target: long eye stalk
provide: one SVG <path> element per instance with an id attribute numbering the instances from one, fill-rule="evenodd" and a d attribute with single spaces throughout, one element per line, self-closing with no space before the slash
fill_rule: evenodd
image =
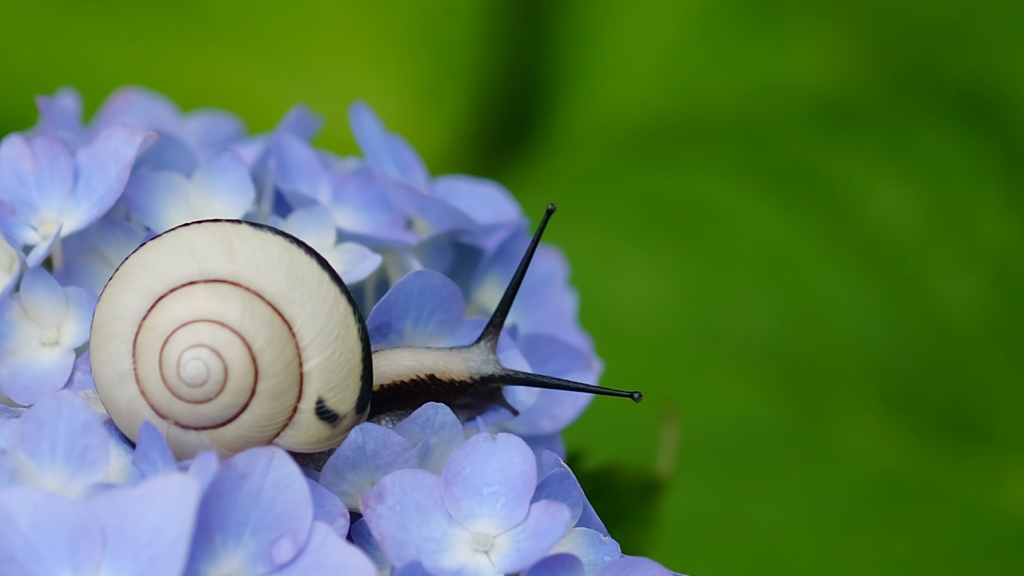
<path id="1" fill-rule="evenodd" d="M 486 346 L 495 353 L 501 331 L 548 223 L 557 206 L 551 202 L 547 207 L 526 251 L 495 310 L 474 346 Z M 640 391 L 625 391 L 595 386 L 557 378 L 507 369 L 503 367 L 501 371 L 487 378 L 497 383 L 585 393 L 618 397 L 628 397 L 639 403 L 643 397 Z"/>
<path id="2" fill-rule="evenodd" d="M 502 365 L 497 354 L 497 345 L 503 327 L 549 220 L 556 208 L 550 203 L 499 303 L 476 342 L 469 346 L 449 348 L 397 348 L 381 350 L 373 354 L 373 390 L 370 403 L 369 420 L 393 425 L 423 404 L 432 401 L 446 403 L 465 422 L 495 405 L 507 408 L 514 416 L 518 412 L 505 399 L 501 388 L 510 385 L 629 398 L 639 403 L 643 396 L 639 391 L 624 391 L 509 369 Z"/>

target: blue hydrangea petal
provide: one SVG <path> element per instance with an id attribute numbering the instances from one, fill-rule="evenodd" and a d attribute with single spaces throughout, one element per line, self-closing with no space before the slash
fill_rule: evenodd
<path id="1" fill-rule="evenodd" d="M 397 471 L 385 477 L 362 497 L 361 504 L 365 520 L 386 556 L 394 566 L 402 566 L 413 561 L 420 561 L 429 569 L 433 566 L 449 566 L 458 561 L 457 539 L 466 535 L 465 529 L 456 522 L 448 512 L 440 494 L 440 479 L 435 475 L 420 469 L 406 469 Z"/>
<path id="2" fill-rule="evenodd" d="M 580 559 L 570 554 L 561 553 L 549 556 L 534 565 L 525 572 L 523 576 L 585 576 L 583 564 Z"/>
<path id="3" fill-rule="evenodd" d="M 331 195 L 330 181 L 326 170 L 310 145 L 302 139 L 291 134 L 283 133 L 274 138 L 271 148 L 271 152 L 275 170 L 275 183 L 293 206 L 301 207 L 310 202 L 314 202 L 325 205 L 330 203 Z"/>
<path id="4" fill-rule="evenodd" d="M 22 259 L 20 254 L 14 245 L 0 235 L 0 298 L 5 298 L 14 288 L 19 278 L 22 266 Z"/>
<path id="5" fill-rule="evenodd" d="M 91 356 L 88 350 L 79 357 L 74 362 L 71 375 L 66 383 L 65 388 L 72 391 L 95 390 L 95 383 L 92 376 L 91 361 Z"/>
<path id="6" fill-rule="evenodd" d="M 299 238 L 318 251 L 322 255 L 336 244 L 337 236 L 335 225 L 329 213 L 320 204 L 313 204 L 308 206 L 294 210 L 287 218 L 280 222 L 279 228 Z"/>
<path id="7" fill-rule="evenodd" d="M 41 268 L 34 268 L 29 270 L 24 274 L 19 293 L 22 306 L 28 318 L 41 328 L 47 329 L 60 327 L 66 318 L 69 308 L 68 295 L 63 287 L 45 270 Z"/>
<path id="8" fill-rule="evenodd" d="M 75 167 L 72 155 L 61 141 L 54 137 L 45 135 L 29 140 L 33 162 L 31 175 L 32 189 L 23 191 L 27 197 L 26 204 L 36 204 L 37 214 L 41 215 L 48 211 L 55 213 L 59 210 L 71 191 L 75 177 Z"/>
<path id="9" fill-rule="evenodd" d="M 61 389 L 67 381 L 72 371 L 75 359 L 74 350 L 67 350 L 56 347 L 37 346 L 23 348 L 13 351 L 4 350 L 0 358 L 0 390 L 18 404 L 25 405 L 32 405 L 43 396 Z"/>
<path id="10" fill-rule="evenodd" d="M 674 573 L 665 568 L 656 562 L 647 558 L 625 556 L 610 563 L 600 570 L 597 576 L 672 576 Z"/>
<path id="11" fill-rule="evenodd" d="M 133 171 L 135 172 L 163 170 L 176 172 L 185 175 L 193 174 L 199 164 L 200 159 L 193 150 L 186 142 L 175 136 L 166 132 L 160 132 L 154 142 L 145 144 L 135 161 Z"/>
<path id="12" fill-rule="evenodd" d="M 128 223 L 106 216 L 87 228 L 64 239 L 62 243 L 64 267 L 54 273 L 55 278 L 66 286 L 72 285 L 84 288 L 98 294 L 123 260 L 145 240 L 146 234 Z"/>
<path id="13" fill-rule="evenodd" d="M 190 112 L 181 118 L 180 135 L 190 146 L 200 154 L 215 151 L 239 142 L 245 136 L 246 128 L 244 122 L 235 115 L 225 111 L 212 109 L 201 109 Z"/>
<path id="14" fill-rule="evenodd" d="M 313 139 L 320 131 L 323 125 L 323 120 L 321 116 L 313 111 L 307 106 L 303 104 L 297 104 L 289 109 L 273 131 L 278 134 L 288 133 L 307 141 Z"/>
<path id="15" fill-rule="evenodd" d="M 15 449 L 24 457 L 24 467 L 21 471 L 22 482 L 64 495 L 74 497 L 80 496 L 92 485 L 104 479 L 110 458 L 107 435 L 97 417 L 75 393 L 70 391 L 60 391 L 43 397 L 22 416 Z"/>
<path id="16" fill-rule="evenodd" d="M 206 490 L 201 503 L 187 574 L 214 574 L 231 568 L 260 574 L 276 570 L 294 559 L 306 544 L 313 517 L 311 497 L 300 469 L 285 451 L 272 447 L 260 447 L 248 450 L 235 456 L 222 467 Z"/>
<path id="17" fill-rule="evenodd" d="M 451 454 L 466 442 L 462 424 L 448 406 L 430 401 L 414 411 L 411 415 L 395 426 L 393 430 L 409 442 L 416 452 L 420 468 L 440 475 Z"/>
<path id="18" fill-rule="evenodd" d="M 578 295 L 568 284 L 569 268 L 565 257 L 558 249 L 542 244 L 538 249 L 506 322 L 517 325 L 522 333 L 544 333 L 558 337 L 573 346 L 588 353 L 593 351 L 593 342 L 580 327 L 577 320 Z M 524 228 L 510 236 L 487 261 L 481 265 L 474 278 L 469 296 L 470 315 L 488 316 L 500 300 L 509 281 L 517 267 L 530 239 Z"/>
<path id="19" fill-rule="evenodd" d="M 360 518 L 353 525 L 351 529 L 350 536 L 352 540 L 373 562 L 380 573 L 386 573 L 391 569 L 391 565 L 373 534 L 364 518 Z"/>
<path id="20" fill-rule="evenodd" d="M 83 105 L 81 96 L 75 89 L 68 87 L 62 87 L 55 92 L 53 96 L 37 95 L 35 99 L 36 105 L 40 115 L 36 130 L 39 132 L 53 134 L 73 150 L 78 148 L 86 139 L 86 131 L 82 123 Z"/>
<path id="21" fill-rule="evenodd" d="M 101 105 L 92 122 L 94 129 L 101 129 L 118 124 L 127 124 L 153 130 L 174 133 L 178 125 L 180 112 L 176 104 L 168 98 L 156 92 L 139 87 L 129 86 L 115 90 Z"/>
<path id="22" fill-rule="evenodd" d="M 617 542 L 605 534 L 586 528 L 577 527 L 569 531 L 554 547 L 553 551 L 557 553 L 568 553 L 577 557 L 582 561 L 586 576 L 596 575 L 604 566 L 621 557 L 621 548 Z"/>
<path id="23" fill-rule="evenodd" d="M 68 350 L 73 350 L 89 341 L 92 317 L 99 297 L 92 291 L 72 286 L 64 289 L 67 295 L 68 305 L 67 313 L 60 327 L 60 337 L 59 346 Z"/>
<path id="24" fill-rule="evenodd" d="M 196 218 L 240 218 L 255 200 L 255 189 L 247 167 L 241 156 L 232 150 L 227 149 L 212 156 L 198 168 L 192 176 L 190 197 Z"/>
<path id="25" fill-rule="evenodd" d="M 556 501 L 566 505 L 570 512 L 571 525 L 575 525 L 583 510 L 586 499 L 581 488 L 573 475 L 566 466 L 551 472 L 542 478 L 538 484 L 532 499 L 533 501 L 546 500 Z"/>
<path id="26" fill-rule="evenodd" d="M 357 547 L 335 533 L 332 529 L 322 522 L 314 522 L 307 545 L 296 559 L 274 574 L 281 576 L 334 576 L 342 571 L 347 576 L 377 576 L 377 570 L 370 558 Z"/>
<path id="27" fill-rule="evenodd" d="M 541 453 L 547 451 L 556 455 L 560 458 L 564 459 L 566 455 L 566 450 L 564 441 L 560 433 L 541 436 L 521 436 L 533 450 L 540 460 Z M 539 475 L 543 476 L 543 472 Z"/>
<path id="28" fill-rule="evenodd" d="M 465 214 L 439 198 L 431 196 L 412 186 L 403 182 L 391 181 L 384 186 L 384 192 L 393 205 L 404 213 L 411 219 L 413 228 L 418 234 L 421 239 L 436 235 L 454 231 L 472 230 L 476 227 L 472 220 Z"/>
<path id="29" fill-rule="evenodd" d="M 537 480 L 537 470 L 534 454 L 520 438 L 510 434 L 479 433 L 469 438 L 464 445 L 453 452 L 441 475 L 441 494 L 450 514 L 470 531 L 498 534 L 521 522 L 526 517 Z"/>
<path id="30" fill-rule="evenodd" d="M 447 175 L 436 178 L 433 183 L 433 194 L 466 214 L 477 224 L 483 226 L 490 226 L 514 223 L 522 221 L 524 217 L 520 205 L 507 189 L 496 181 L 464 175 Z"/>
<path id="31" fill-rule="evenodd" d="M 367 327 L 375 349 L 398 347 L 426 347 L 435 346 L 453 334 L 461 326 L 465 310 L 465 305 L 459 287 L 444 275 L 427 269 L 410 272 L 396 283 L 376 304 L 367 319 Z"/>
<path id="32" fill-rule="evenodd" d="M 360 244 L 353 242 L 342 242 L 335 246 L 325 257 L 332 266 L 347 284 L 354 284 L 366 279 L 381 266 L 383 259 L 381 255 Z"/>
<path id="33" fill-rule="evenodd" d="M 13 487 L 0 492 L 0 563 L 6 576 L 49 576 L 55 574 L 96 574 L 101 561 L 103 545 L 102 534 L 91 520 L 83 504 L 30 487 Z"/>
<path id="34" fill-rule="evenodd" d="M 70 204 L 64 218 L 62 234 L 67 235 L 86 227 L 108 211 L 120 196 L 127 182 L 135 158 L 144 142 L 152 133 L 135 127 L 120 125 L 108 128 L 99 133 L 91 142 L 79 149 L 75 155 L 76 177 L 70 200 Z"/>
<path id="35" fill-rule="evenodd" d="M 415 244 L 418 240 L 418 236 L 414 231 L 407 229 L 407 218 L 388 198 L 380 177 L 366 169 L 360 169 L 353 172 L 335 171 L 330 174 L 331 186 L 331 197 L 327 205 L 338 228 L 349 233 L 375 239 L 385 244 L 398 246 Z"/>
<path id="36" fill-rule="evenodd" d="M 218 473 L 221 465 L 219 456 L 213 451 L 205 451 L 197 455 L 188 466 L 188 472 L 199 481 L 201 487 L 204 493 Z"/>
<path id="37" fill-rule="evenodd" d="M 99 493 L 88 502 L 87 508 L 100 525 L 104 536 L 103 558 L 100 573 L 111 576 L 131 576 L 139 574 L 150 576 L 176 576 L 181 574 L 187 560 L 200 496 L 200 487 L 195 479 L 183 473 L 171 473 L 151 478 L 134 487 L 123 487 Z"/>
<path id="38" fill-rule="evenodd" d="M 553 336 L 542 334 L 525 334 L 516 342 L 534 372 L 589 384 L 596 383 L 595 364 L 600 365 L 590 355 Z M 550 390 L 541 390 L 535 403 L 514 418 L 502 424 L 502 429 L 524 436 L 542 436 L 559 432 L 576 420 L 593 399 L 592 395 L 580 393 Z"/>
<path id="39" fill-rule="evenodd" d="M 420 562 L 412 562 L 401 567 L 392 572 L 390 576 L 433 576 Z"/>
<path id="40" fill-rule="evenodd" d="M 384 125 L 376 114 L 366 103 L 356 101 L 349 108 L 348 115 L 351 128 L 356 140 L 368 163 L 381 173 L 410 184 L 423 190 L 429 187 L 429 175 L 422 161 L 412 148 L 400 137 L 388 133 Z"/>
<path id="41" fill-rule="evenodd" d="M 193 215 L 190 200 L 190 184 L 188 178 L 177 172 L 160 170 L 162 171 L 144 171 L 134 174 L 128 182 L 124 192 L 124 200 L 133 215 L 154 231 L 161 232 L 171 228 L 178 224 L 189 221 Z"/>
<path id="42" fill-rule="evenodd" d="M 347 508 L 339 497 L 315 481 L 307 478 L 307 484 L 309 488 L 312 500 L 314 513 L 314 520 L 322 522 L 328 526 L 337 534 L 343 538 L 347 536 L 350 526 L 350 516 Z"/>
<path id="43" fill-rule="evenodd" d="M 140 427 L 132 462 L 132 466 L 145 478 L 168 472 L 177 471 L 177 461 L 163 436 L 152 423 L 145 421 Z"/>
<path id="44" fill-rule="evenodd" d="M 59 241 L 63 228 L 63 223 L 55 229 L 53 234 L 46 237 L 41 237 L 39 243 L 35 244 L 25 258 L 26 264 L 30 268 L 39 266 L 52 252 Z"/>
<path id="45" fill-rule="evenodd" d="M 579 495 L 583 493 L 578 481 L 573 473 L 560 456 L 553 452 L 545 450 L 540 453 L 539 464 L 539 469 L 542 480 L 553 474 L 558 474 L 556 486 L 562 482 L 569 483 L 570 478 L 574 486 L 548 492 L 552 499 L 561 501 L 557 494 L 561 493 L 570 494 L 579 490 Z M 588 500 L 583 494 L 582 508 L 579 516 L 574 526 L 589 528 L 605 535 L 609 534 L 607 529 Z M 563 501 L 568 505 L 572 505 L 572 501 Z"/>
<path id="46" fill-rule="evenodd" d="M 488 554 L 495 567 L 502 574 L 517 572 L 526 569 L 547 555 L 553 547 L 569 530 L 571 526 L 570 512 L 567 507 L 560 503 L 546 500 L 541 500 L 531 505 L 524 520 L 510 529 L 494 537 L 493 547 Z"/>
<path id="47" fill-rule="evenodd" d="M 355 427 L 325 464 L 321 472 L 319 482 L 329 490 L 339 496 L 350 510 L 359 510 L 359 502 L 362 495 L 383 478 L 394 471 L 417 466 L 416 453 L 406 440 L 393 431 L 373 423 L 364 423 Z"/>

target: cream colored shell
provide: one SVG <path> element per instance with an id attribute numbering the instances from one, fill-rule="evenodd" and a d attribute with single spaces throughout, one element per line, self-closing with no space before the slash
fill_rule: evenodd
<path id="1" fill-rule="evenodd" d="M 208 448 L 229 455 L 253 446 L 273 444 L 298 452 L 314 452 L 338 445 L 352 427 L 365 419 L 372 376 L 364 324 L 341 280 L 312 250 L 294 238 L 261 225 L 219 220 L 193 223 L 170 230 L 140 247 L 120 267 L 103 290 L 94 315 L 90 347 L 93 375 L 101 401 L 120 430 L 135 441 L 140 425 L 148 419 L 162 432 L 178 458 L 189 458 Z"/>

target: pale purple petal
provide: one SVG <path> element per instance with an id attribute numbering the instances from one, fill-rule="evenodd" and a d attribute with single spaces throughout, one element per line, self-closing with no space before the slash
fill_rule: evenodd
<path id="1" fill-rule="evenodd" d="M 454 231 L 471 230 L 477 226 L 468 216 L 441 199 L 431 196 L 408 184 L 400 181 L 390 181 L 383 188 L 384 192 L 393 205 L 413 220 L 413 229 L 423 238 Z"/>
<path id="2" fill-rule="evenodd" d="M 656 562 L 647 558 L 625 556 L 608 564 L 598 573 L 598 576 L 672 576 L 673 573 Z"/>
<path id="3" fill-rule="evenodd" d="M 328 211 L 322 206 L 318 204 L 313 204 L 292 211 L 287 218 L 280 222 L 279 228 L 297 237 L 322 253 L 334 246 L 337 240 L 337 233 L 335 225 Z"/>
<path id="4" fill-rule="evenodd" d="M 39 266 L 53 251 L 62 234 L 63 224 L 60 224 L 53 233 L 47 237 L 41 238 L 39 242 L 35 244 L 25 258 L 26 265 L 31 268 Z"/>
<path id="5" fill-rule="evenodd" d="M 585 572 L 588 576 L 597 574 L 606 565 L 622 556 L 619 544 L 614 540 L 606 535 L 591 529 L 578 527 L 569 531 L 553 548 L 554 553 L 566 553 L 574 555 L 582 561 Z"/>
<path id="6" fill-rule="evenodd" d="M 337 534 L 343 538 L 348 534 L 350 523 L 350 513 L 339 497 L 315 481 L 307 478 L 307 483 L 311 495 L 314 513 L 314 520 L 322 522 L 331 528 Z"/>
<path id="7" fill-rule="evenodd" d="M 425 191 L 428 186 L 429 176 L 422 161 L 411 147 L 401 138 L 388 133 L 382 122 L 368 105 L 357 101 L 350 106 L 348 115 L 351 128 L 356 140 L 368 163 L 381 173 L 406 182 Z"/>
<path id="8" fill-rule="evenodd" d="M 416 452 L 420 468 L 440 475 L 451 454 L 466 442 L 462 424 L 449 407 L 444 404 L 429 402 L 417 409 L 409 416 L 395 426 L 393 430 L 407 440 L 413 447 Z"/>
<path id="9" fill-rule="evenodd" d="M 25 272 L 19 292 L 22 306 L 27 316 L 41 328 L 57 328 L 64 322 L 69 306 L 67 294 L 64 289 L 47 271 L 41 268 L 32 268 Z"/>
<path id="10" fill-rule="evenodd" d="M 0 561 L 4 574 L 15 576 L 49 576 L 57 574 L 95 574 L 99 568 L 103 546 L 102 534 L 81 503 L 30 487 L 13 487 L 0 492 Z"/>
<path id="11" fill-rule="evenodd" d="M 361 518 L 352 525 L 350 536 L 353 542 L 370 557 L 379 572 L 384 573 L 390 569 L 390 564 L 379 544 L 373 535 L 365 519 Z"/>
<path id="12" fill-rule="evenodd" d="M 294 135 L 304 140 L 311 140 L 318 134 L 322 127 L 323 121 L 320 115 L 309 109 L 309 107 L 303 104 L 298 104 L 290 108 L 274 129 L 274 132 L 278 134 L 286 133 Z"/>
<path id="13" fill-rule="evenodd" d="M 123 260 L 145 240 L 145 233 L 126 222 L 114 219 L 107 216 L 85 229 L 64 239 L 62 245 L 64 260 L 64 267 L 54 273 L 55 278 L 66 286 L 73 285 L 87 289 L 97 294 L 101 292 L 106 283 Z"/>
<path id="14" fill-rule="evenodd" d="M 180 173 L 171 171 L 144 171 L 133 174 L 125 189 L 124 200 L 131 212 L 149 228 L 159 233 L 191 219 L 193 214 L 190 201 L 190 181 Z"/>
<path id="15" fill-rule="evenodd" d="M 118 89 L 109 96 L 100 107 L 92 122 L 94 128 L 99 129 L 118 124 L 127 124 L 148 129 L 164 131 L 173 133 L 178 126 L 180 113 L 176 104 L 165 96 L 156 92 L 138 87 L 129 86 Z"/>
<path id="16" fill-rule="evenodd" d="M 393 431 L 373 423 L 364 423 L 355 427 L 325 464 L 321 472 L 319 482 L 332 492 L 339 496 L 350 510 L 358 510 L 360 497 L 384 477 L 397 470 L 416 467 L 417 463 L 415 451 L 406 440 Z"/>
<path id="17" fill-rule="evenodd" d="M 529 506 L 529 512 L 524 520 L 507 531 L 494 538 L 494 546 L 488 554 L 498 571 L 504 574 L 524 570 L 548 554 L 556 543 L 568 532 L 571 526 L 570 511 L 563 504 L 546 500 L 542 500 Z"/>
<path id="18" fill-rule="evenodd" d="M 285 451 L 271 447 L 261 447 L 248 450 L 235 456 L 223 466 L 206 491 L 200 507 L 188 574 L 209 574 L 229 566 L 257 573 L 269 572 L 283 566 L 295 558 L 306 544 L 313 517 L 311 497 L 300 469 Z"/>
<path id="19" fill-rule="evenodd" d="M 494 181 L 465 175 L 447 175 L 436 178 L 433 183 L 433 194 L 466 214 L 479 225 L 486 226 L 514 223 L 523 219 L 523 214 L 520 205 L 507 189 L 499 183 Z"/>
<path id="20" fill-rule="evenodd" d="M 571 525 L 575 525 L 583 510 L 586 499 L 584 494 L 575 477 L 566 466 L 551 472 L 542 478 L 538 484 L 532 499 L 533 501 L 548 500 L 559 502 L 565 505 L 570 511 Z"/>
<path id="21" fill-rule="evenodd" d="M 191 178 L 191 199 L 196 218 L 239 218 L 246 212 L 255 199 L 255 189 L 247 167 L 241 156 L 232 150 L 227 149 L 212 156 L 198 168 Z"/>
<path id="22" fill-rule="evenodd" d="M 358 243 L 352 242 L 341 242 L 324 256 L 342 278 L 345 283 L 350 285 L 364 280 L 379 268 L 383 260 L 381 255 Z"/>
<path id="23" fill-rule="evenodd" d="M 62 87 L 55 92 L 53 96 L 37 95 L 35 100 L 40 116 L 37 129 L 42 132 L 54 134 L 73 150 L 80 146 L 86 135 L 82 122 L 83 103 L 80 95 L 75 89 L 68 87 Z"/>
<path id="24" fill-rule="evenodd" d="M 163 436 L 152 423 L 145 421 L 140 427 L 132 460 L 132 466 L 145 478 L 168 472 L 177 471 L 176 459 Z"/>
<path id="25" fill-rule="evenodd" d="M 367 319 L 367 326 L 374 348 L 409 347 L 425 347 L 436 346 L 455 332 L 461 324 L 465 313 L 465 306 L 460 289 L 455 283 L 443 275 L 431 270 L 424 269 L 409 273 L 396 283 L 376 304 Z"/>
<path id="26" fill-rule="evenodd" d="M 66 384 L 66 389 L 74 391 L 91 390 L 95 390 L 95 383 L 92 376 L 91 361 L 91 356 L 88 350 L 74 361 L 72 372 Z"/>
<path id="27" fill-rule="evenodd" d="M 92 317 L 99 297 L 92 291 L 73 286 L 64 289 L 66 293 L 68 302 L 68 310 L 63 322 L 60 327 L 60 339 L 59 344 L 62 348 L 72 350 L 88 342 L 90 333 Z"/>
<path id="28" fill-rule="evenodd" d="M 525 572 L 523 576 L 585 576 L 583 564 L 578 558 L 570 554 L 563 553 L 546 557 Z"/>
<path id="29" fill-rule="evenodd" d="M 296 559 L 274 574 L 280 576 L 334 576 L 342 573 L 348 576 L 377 576 L 377 570 L 370 558 L 357 547 L 338 535 L 322 522 L 314 522 L 307 545 Z"/>
<path id="30" fill-rule="evenodd" d="M 433 576 L 420 562 L 412 562 L 394 570 L 391 572 L 391 576 Z"/>
<path id="31" fill-rule="evenodd" d="M 553 500 L 561 501 L 570 506 L 574 506 L 575 499 L 568 499 L 573 497 L 568 495 L 578 491 L 583 497 L 581 510 L 574 526 L 589 528 L 605 535 L 609 535 L 609 532 L 583 493 L 578 481 L 561 456 L 551 451 L 543 450 L 539 456 L 539 467 L 542 484 L 547 477 L 557 473 L 553 482 L 552 491 L 548 493 Z M 564 486 L 562 482 L 574 485 L 561 489 L 555 488 L 560 485 Z M 566 494 L 566 500 L 562 500 L 558 495 L 559 493 Z"/>
<path id="32" fill-rule="evenodd" d="M 14 245 L 8 241 L 0 233 L 0 298 L 5 298 L 14 288 L 20 275 L 22 264 L 22 260 L 21 255 Z"/>
<path id="33" fill-rule="evenodd" d="M 456 539 L 465 534 L 465 530 L 450 516 L 440 495 L 440 478 L 426 471 L 417 469 L 407 469 L 395 472 L 385 477 L 362 497 L 361 502 L 364 518 L 383 551 L 393 565 L 400 566 L 419 559 L 425 566 L 451 564 Z"/>
<path id="34" fill-rule="evenodd" d="M 62 391 L 42 397 L 22 418 L 15 449 L 24 456 L 26 468 L 21 471 L 22 482 L 72 497 L 83 494 L 92 484 L 102 481 L 106 473 L 110 456 L 107 435 L 97 417 L 75 393 L 70 391 Z"/>
<path id="35" fill-rule="evenodd" d="M 600 365 L 591 355 L 554 336 L 543 334 L 524 334 L 517 343 L 533 372 L 593 385 L 597 379 Z M 567 391 L 542 390 L 534 404 L 522 411 L 519 416 L 502 424 L 503 429 L 520 435 L 537 436 L 557 433 L 576 420 L 593 399 L 592 395 Z"/>
<path id="36" fill-rule="evenodd" d="M 471 531 L 498 534 L 519 523 L 526 516 L 537 480 L 537 470 L 534 454 L 520 438 L 510 434 L 479 433 L 469 438 L 463 446 L 453 452 L 441 475 L 441 494 L 451 515 Z"/>
<path id="37" fill-rule="evenodd" d="M 350 173 L 336 170 L 330 174 L 331 186 L 331 196 L 328 205 L 332 217 L 339 228 L 347 232 L 379 240 L 390 245 L 406 245 L 416 243 L 419 236 L 413 231 L 407 229 L 407 220 L 404 214 L 394 206 L 387 197 L 381 177 L 366 169 L 360 169 Z"/>
<path id="38" fill-rule="evenodd" d="M 554 434 L 539 436 L 521 436 L 539 457 L 545 450 L 555 454 L 563 460 L 566 456 L 566 450 L 563 438 L 559 432 Z"/>
<path id="39" fill-rule="evenodd" d="M 120 125 L 108 128 L 99 133 L 93 141 L 78 150 L 75 156 L 76 168 L 76 178 L 71 197 L 72 204 L 65 214 L 63 234 L 68 235 L 89 225 L 109 210 L 120 196 L 125 186 L 134 160 L 141 146 L 150 133 L 136 127 Z"/>
<path id="40" fill-rule="evenodd" d="M 29 140 L 34 162 L 31 176 L 33 188 L 24 192 L 31 195 L 31 202 L 37 206 L 40 214 L 50 213 L 57 214 L 71 191 L 75 176 L 74 160 L 65 145 L 55 137 L 45 135 Z"/>
<path id="41" fill-rule="evenodd" d="M 216 452 L 212 451 L 205 451 L 197 455 L 188 466 L 188 472 L 195 477 L 199 481 L 204 493 L 216 476 L 220 469 L 220 459 Z"/>
<path id="42" fill-rule="evenodd" d="M 176 576 L 181 574 L 187 560 L 200 496 L 200 488 L 197 480 L 183 473 L 173 473 L 151 478 L 134 487 L 119 488 L 99 493 L 88 504 L 88 509 L 101 526 L 104 537 L 104 552 L 100 573 L 111 576 L 131 576 L 139 574 L 150 576 Z"/>
<path id="43" fill-rule="evenodd" d="M 6 353 L 0 357 L 0 390 L 17 403 L 23 405 L 31 405 L 41 398 L 62 388 L 67 382 L 72 372 L 75 359 L 75 352 L 57 347 L 37 346 L 29 348 L 23 348 L 12 353 Z"/>
<path id="44" fill-rule="evenodd" d="M 327 172 L 311 146 L 303 140 L 289 133 L 283 133 L 276 136 L 272 145 L 272 159 L 274 163 L 276 184 L 293 205 L 301 206 L 311 201 L 326 205 L 330 203 L 331 191 Z M 305 198 L 295 198 L 296 193 Z"/>
<path id="45" fill-rule="evenodd" d="M 180 135 L 187 142 L 200 154 L 220 149 L 240 141 L 245 136 L 245 124 L 235 115 L 221 110 L 209 109 L 199 109 L 191 112 L 181 118 Z"/>

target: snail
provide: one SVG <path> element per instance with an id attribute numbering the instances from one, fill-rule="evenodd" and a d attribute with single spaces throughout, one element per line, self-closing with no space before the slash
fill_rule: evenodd
<path id="1" fill-rule="evenodd" d="M 503 399 L 502 386 L 513 385 L 628 397 L 639 403 L 643 395 L 508 369 L 501 365 L 496 352 L 498 337 L 555 205 L 548 208 L 496 309 L 474 345 L 448 348 L 394 348 L 373 352 L 363 318 L 345 284 L 325 259 L 302 241 L 273 227 L 239 220 L 203 220 L 184 224 L 157 236 L 140 246 L 119 266 L 102 291 L 93 317 L 90 351 L 93 374 L 99 398 L 115 424 L 133 442 L 144 420 L 157 426 L 178 458 L 185 459 L 210 448 L 228 456 L 254 446 L 273 444 L 295 453 L 317 453 L 337 447 L 353 427 L 366 420 L 392 425 L 427 401 L 444 402 L 465 422 L 495 404 L 516 411 Z"/>

